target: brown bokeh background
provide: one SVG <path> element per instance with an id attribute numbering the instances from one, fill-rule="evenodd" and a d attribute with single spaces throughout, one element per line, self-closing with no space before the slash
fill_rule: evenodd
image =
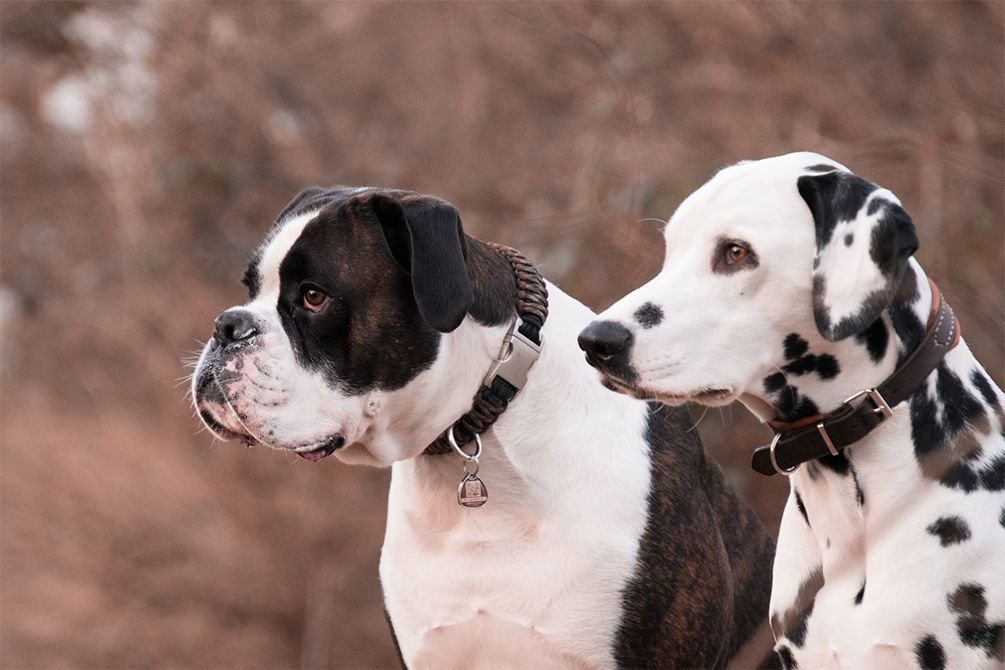
<path id="1" fill-rule="evenodd" d="M 519 247 L 564 289 L 598 311 L 655 274 L 663 254 L 658 222 L 723 164 L 801 149 L 821 151 L 898 194 L 920 230 L 919 258 L 959 312 L 965 337 L 999 385 L 1005 376 L 1005 155 L 1005 5 L 1001 2 L 601 2 L 384 3 L 370 2 L 4 2 L 0 8 L 0 306 L 2 337 L 0 413 L 0 663 L 3 667 L 376 668 L 396 662 L 383 619 L 376 568 L 383 530 L 388 472 L 345 466 L 330 458 L 316 465 L 287 455 L 217 442 L 199 428 L 186 396 L 184 360 L 201 347 L 219 310 L 246 299 L 238 279 L 248 256 L 292 194 L 309 184 L 383 185 L 437 194 L 457 204 L 469 234 Z M 760 479 L 748 470 L 749 451 L 769 434 L 740 407 L 696 413 L 707 446 L 774 533 L 786 490 L 785 481 Z"/>

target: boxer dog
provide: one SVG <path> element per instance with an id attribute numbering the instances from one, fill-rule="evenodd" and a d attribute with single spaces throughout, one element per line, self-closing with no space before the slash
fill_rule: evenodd
<path id="1" fill-rule="evenodd" d="M 311 188 L 299 194 L 280 216 L 244 274 L 250 301 L 221 313 L 196 368 L 191 391 L 200 417 L 216 436 L 288 451 L 315 462 L 331 454 L 345 462 L 393 469 L 380 571 L 386 607 L 404 664 L 413 668 L 509 668 L 722 667 L 731 662 L 748 667 L 758 658 L 758 629 L 766 623 L 773 544 L 750 509 L 740 500 L 703 449 L 686 411 L 614 395 L 600 384 L 577 350 L 576 335 L 595 315 L 553 285 L 548 285 L 548 316 L 539 332 L 519 327 L 540 349 L 507 407 L 478 438 L 478 460 L 470 448 L 437 454 L 426 447 L 452 432 L 490 382 L 484 379 L 514 352 L 519 303 L 527 293 L 506 253 L 465 235 L 455 208 L 442 200 L 410 192 L 367 188 Z"/>

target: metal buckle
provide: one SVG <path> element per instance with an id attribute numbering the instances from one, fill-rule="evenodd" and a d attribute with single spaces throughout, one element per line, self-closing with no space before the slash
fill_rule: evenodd
<path id="1" fill-rule="evenodd" d="M 519 327 L 523 322 L 519 315 L 510 326 L 504 338 L 499 354 L 483 380 L 484 386 L 491 387 L 494 377 L 500 376 L 518 391 L 526 385 L 528 372 L 540 355 L 543 342 L 543 335 L 541 345 L 536 344 L 518 331 Z"/>
<path id="2" fill-rule="evenodd" d="M 872 401 L 875 406 L 873 412 L 882 414 L 884 420 L 891 418 L 893 415 L 893 411 L 877 389 L 865 389 L 857 393 L 843 401 L 842 405 L 847 405 L 854 400 L 863 396 L 868 396 Z"/>
<path id="3" fill-rule="evenodd" d="M 793 466 L 787 470 L 780 468 L 776 460 L 775 451 L 776 446 L 781 436 L 781 433 L 776 433 L 774 438 L 770 446 L 770 450 L 769 451 L 771 463 L 777 472 L 785 476 L 789 476 L 797 469 L 798 464 Z"/>
<path id="4" fill-rule="evenodd" d="M 824 422 L 820 421 L 822 422 L 817 423 L 816 426 L 825 444 L 828 448 L 832 456 L 837 456 L 838 452 L 828 434 L 824 426 Z"/>

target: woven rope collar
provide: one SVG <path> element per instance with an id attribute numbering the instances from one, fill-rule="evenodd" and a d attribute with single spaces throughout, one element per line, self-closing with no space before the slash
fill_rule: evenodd
<path id="1" fill-rule="evenodd" d="M 523 346 L 539 352 L 542 343 L 541 330 L 548 315 L 548 297 L 545 282 L 531 262 L 518 251 L 507 246 L 489 243 L 491 247 L 504 256 L 513 268 L 517 286 L 517 297 L 515 305 L 519 324 L 513 336 L 518 335 L 529 343 L 514 337 L 512 347 Z M 519 379 L 509 378 L 497 359 L 487 376 L 484 384 L 473 399 L 472 408 L 455 422 L 452 426 L 457 443 L 462 446 L 467 444 L 490 427 L 505 410 L 522 385 Z M 432 455 L 443 454 L 453 451 L 447 439 L 448 428 L 424 450 L 423 454 Z M 523 369 L 523 380 L 533 359 Z M 512 377 L 520 377 L 519 369 Z"/>

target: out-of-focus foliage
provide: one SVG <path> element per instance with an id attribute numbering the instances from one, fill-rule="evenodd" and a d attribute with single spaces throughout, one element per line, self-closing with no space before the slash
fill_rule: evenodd
<path id="1" fill-rule="evenodd" d="M 999 384 L 1003 383 L 1005 288 L 1005 139 L 1005 18 L 1001 2 L 501 3 L 255 2 L 4 2 L 0 8 L 0 312 L 2 320 L 0 515 L 0 662 L 5 667 L 383 667 L 396 662 L 382 615 L 376 568 L 383 529 L 387 473 L 213 443 L 190 414 L 180 359 L 199 348 L 219 310 L 245 299 L 238 280 L 246 259 L 290 196 L 309 184 L 382 185 L 433 193 L 455 202 L 470 234 L 521 248 L 554 282 L 598 310 L 654 275 L 663 257 L 658 223 L 721 165 L 801 149 L 821 151 L 898 194 L 920 229 L 920 259 L 960 314 L 965 337 Z M 771 529 L 777 528 L 786 482 L 756 479 L 747 466 L 750 450 L 768 435 L 737 407 L 698 415 L 705 442 Z"/>

